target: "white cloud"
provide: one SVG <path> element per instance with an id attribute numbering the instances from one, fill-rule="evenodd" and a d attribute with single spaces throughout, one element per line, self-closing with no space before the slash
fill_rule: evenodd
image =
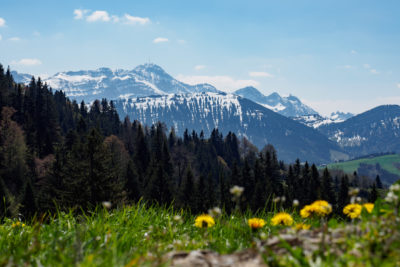
<path id="1" fill-rule="evenodd" d="M 4 27 L 6 24 L 5 19 L 4 19 L 0 17 L 0 27 Z"/>
<path id="2" fill-rule="evenodd" d="M 39 59 L 25 58 L 18 61 L 11 61 L 11 65 L 28 66 L 32 66 L 41 65 L 42 63 Z"/>
<path id="3" fill-rule="evenodd" d="M 21 40 L 19 37 L 12 37 L 8 39 L 10 41 L 17 42 Z"/>
<path id="4" fill-rule="evenodd" d="M 267 72 L 262 72 L 252 71 L 254 72 L 249 72 L 249 76 L 254 77 L 265 77 L 272 78 L 275 76 Z"/>
<path id="5" fill-rule="evenodd" d="M 357 54 L 359 53 L 355 50 L 351 50 L 350 53 L 353 54 Z"/>
<path id="6" fill-rule="evenodd" d="M 107 12 L 108 11 L 101 10 L 97 10 L 92 12 L 89 10 L 79 9 L 75 9 L 73 13 L 74 15 L 74 19 L 79 20 L 85 20 L 88 22 L 95 22 L 99 21 L 104 22 L 108 22 L 119 23 L 129 25 L 143 25 L 147 24 L 151 22 L 149 18 L 145 17 L 141 17 L 133 16 L 127 13 L 122 16 L 112 15 Z"/>
<path id="7" fill-rule="evenodd" d="M 218 89 L 224 91 L 231 92 L 238 89 L 248 86 L 255 86 L 255 87 L 259 85 L 259 82 L 258 82 L 254 80 L 237 80 L 229 76 L 187 76 L 180 74 L 178 76 L 177 74 L 177 79 L 185 83 L 193 85 L 198 84 L 204 83 L 208 83 L 214 86 Z"/>
<path id="8" fill-rule="evenodd" d="M 370 73 L 375 74 L 380 74 L 378 73 L 380 72 L 375 69 L 370 69 Z"/>
<path id="9" fill-rule="evenodd" d="M 38 37 L 41 35 L 40 32 L 36 31 L 35 30 L 32 34 L 33 36 Z"/>
<path id="10" fill-rule="evenodd" d="M 109 22 L 111 19 L 107 11 L 106 11 L 99 10 L 95 11 L 91 14 L 88 16 L 87 16 L 86 20 L 89 22 L 94 22 L 98 21 Z"/>
<path id="11" fill-rule="evenodd" d="M 400 83 L 397 83 L 397 87 L 400 88 Z"/>
<path id="12" fill-rule="evenodd" d="M 186 44 L 186 40 L 181 39 L 177 41 L 178 43 L 182 45 Z"/>
<path id="13" fill-rule="evenodd" d="M 204 65 L 197 65 L 193 68 L 197 71 L 202 70 L 206 68 L 206 66 Z"/>
<path id="14" fill-rule="evenodd" d="M 130 14 L 125 14 L 124 16 L 125 22 L 123 23 L 128 24 L 137 24 L 144 25 L 150 23 L 150 19 L 148 18 L 139 17 L 128 15 Z"/>
<path id="15" fill-rule="evenodd" d="M 79 20 L 84 18 L 84 16 L 88 11 L 89 10 L 75 9 L 73 13 L 74 15 L 74 19 Z"/>
<path id="16" fill-rule="evenodd" d="M 369 69 L 372 67 L 368 64 L 363 64 L 363 66 L 365 69 Z"/>
<path id="17" fill-rule="evenodd" d="M 162 37 L 157 37 L 159 38 L 155 38 L 153 41 L 153 43 L 162 43 L 170 41 L 166 38 Z"/>
<path id="18" fill-rule="evenodd" d="M 2 36 L 0 34 L 0 42 L 2 40 Z"/>

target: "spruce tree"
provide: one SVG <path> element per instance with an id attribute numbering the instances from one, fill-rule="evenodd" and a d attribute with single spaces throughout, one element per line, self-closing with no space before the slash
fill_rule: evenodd
<path id="1" fill-rule="evenodd" d="M 372 188 L 369 194 L 368 199 L 369 202 L 373 203 L 377 200 L 378 196 L 377 188 L 375 183 L 373 183 Z"/>
<path id="2" fill-rule="evenodd" d="M 376 187 L 379 189 L 383 189 L 383 184 L 382 183 L 379 175 L 377 175 L 375 181 Z"/>
<path id="3" fill-rule="evenodd" d="M 321 198 L 321 188 L 320 181 L 319 172 L 314 163 L 311 168 L 311 174 L 309 184 L 309 189 L 308 194 L 309 194 L 308 198 L 310 202 L 312 202 L 316 200 Z"/>
<path id="4" fill-rule="evenodd" d="M 126 183 L 126 187 L 128 196 L 128 199 L 134 201 L 138 201 L 141 196 L 141 190 L 138 179 L 138 176 L 134 162 L 130 159 L 127 166 L 126 175 L 127 179 Z"/>
<path id="5" fill-rule="evenodd" d="M 35 198 L 33 189 L 32 184 L 30 180 L 28 180 L 25 186 L 21 202 L 21 207 L 20 211 L 22 215 L 23 215 L 25 219 L 29 219 L 32 218 L 37 211 L 37 203 Z"/>
<path id="6" fill-rule="evenodd" d="M 180 191 L 180 195 L 179 200 L 180 204 L 182 207 L 191 210 L 194 205 L 194 200 L 195 194 L 194 196 L 195 189 L 194 178 L 193 173 L 190 166 L 188 166 L 186 172 L 186 174 L 182 183 Z"/>
<path id="7" fill-rule="evenodd" d="M 338 198 L 338 213 L 341 214 L 343 209 L 349 202 L 349 180 L 347 175 L 345 175 L 341 177 L 340 188 Z"/>
<path id="8" fill-rule="evenodd" d="M 336 201 L 335 192 L 333 188 L 333 183 L 332 178 L 327 168 L 325 168 L 323 172 L 322 180 L 321 193 L 321 197 L 323 198 L 327 201 L 334 207 L 336 206 Z"/>

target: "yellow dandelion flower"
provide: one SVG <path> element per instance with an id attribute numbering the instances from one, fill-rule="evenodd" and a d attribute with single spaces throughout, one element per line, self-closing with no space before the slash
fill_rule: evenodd
<path id="1" fill-rule="evenodd" d="M 289 214 L 285 212 L 279 212 L 281 213 L 277 213 L 271 220 L 271 224 L 275 226 L 278 225 L 282 225 L 289 226 L 293 224 L 293 219 L 290 214 Z"/>
<path id="2" fill-rule="evenodd" d="M 315 213 L 319 216 L 322 217 L 331 213 L 332 211 L 332 207 L 327 201 L 323 200 L 318 200 L 314 202 L 310 205 L 313 207 L 314 213 Z"/>
<path id="3" fill-rule="evenodd" d="M 313 213 L 313 209 L 311 205 L 307 205 L 303 207 L 304 208 L 300 210 L 300 214 L 302 218 L 306 218 L 310 217 Z"/>
<path id="4" fill-rule="evenodd" d="M 352 219 L 358 218 L 360 215 L 362 210 L 362 206 L 359 204 L 348 204 L 348 205 L 344 207 L 343 212 L 345 214 Z"/>
<path id="5" fill-rule="evenodd" d="M 302 223 L 297 223 L 293 228 L 293 229 L 298 230 L 309 230 L 311 226 L 311 225 L 306 224 Z"/>
<path id="6" fill-rule="evenodd" d="M 364 205 L 363 203 L 363 208 L 365 208 L 369 214 L 370 213 L 371 213 L 374 207 L 374 204 L 372 203 L 365 203 Z"/>
<path id="7" fill-rule="evenodd" d="M 259 218 L 252 218 L 247 221 L 250 228 L 254 229 L 258 229 L 263 227 L 266 224 L 264 220 Z"/>
<path id="8" fill-rule="evenodd" d="M 310 205 L 306 205 L 300 212 L 300 214 L 303 218 L 307 218 L 313 215 L 316 215 L 320 217 L 323 217 L 331 213 L 332 211 L 332 207 L 327 201 L 323 200 L 317 200 Z"/>
<path id="9" fill-rule="evenodd" d="M 196 217 L 195 222 L 195 226 L 199 228 L 202 228 L 211 227 L 215 225 L 215 222 L 212 216 L 205 214 L 203 214 Z"/>

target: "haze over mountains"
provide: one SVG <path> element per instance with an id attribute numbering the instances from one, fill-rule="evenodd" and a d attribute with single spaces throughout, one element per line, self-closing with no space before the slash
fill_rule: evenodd
<path id="1" fill-rule="evenodd" d="M 96 99 L 106 98 L 113 101 L 121 118 L 129 116 L 131 120 L 137 119 L 142 122 L 149 125 L 158 121 L 165 122 L 168 127 L 174 127 L 178 134 L 183 134 L 184 129 L 203 131 L 206 136 L 215 128 L 226 134 L 230 131 L 248 139 L 260 148 L 269 143 L 275 145 L 282 160 L 291 161 L 297 158 L 322 163 L 378 152 L 400 151 L 399 141 L 391 140 L 399 135 L 398 130 L 400 117 L 397 105 L 381 107 L 355 116 L 349 113 L 336 112 L 327 117 L 323 117 L 316 111 L 303 103 L 295 96 L 282 97 L 276 92 L 266 96 L 253 87 L 246 87 L 229 94 L 223 92 L 209 84 L 190 85 L 176 80 L 156 64 L 143 64 L 131 70 L 113 70 L 106 68 L 90 70 L 60 72 L 44 80 L 54 89 L 63 91 L 71 98 L 89 103 Z M 14 79 L 18 82 L 29 83 L 31 75 L 13 72 Z"/>

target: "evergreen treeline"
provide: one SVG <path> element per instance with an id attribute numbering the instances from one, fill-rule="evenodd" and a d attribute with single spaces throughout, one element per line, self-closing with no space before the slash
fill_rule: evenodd
<path id="1" fill-rule="evenodd" d="M 337 211 L 349 202 L 349 186 L 359 186 L 356 175 L 350 178 L 346 175 L 332 177 L 327 168 L 320 173 L 315 165 L 303 164 L 298 160 L 291 166 L 279 161 L 274 146 L 268 145 L 260 152 L 246 139 L 239 141 L 235 134 L 230 132 L 225 137 L 215 128 L 208 139 L 202 133 L 185 131 L 183 137 L 176 136 L 173 128 L 169 131 L 163 123 L 157 123 L 149 127 L 141 125 L 138 121 L 131 122 L 127 117 L 121 123 L 112 101 L 100 100 L 88 105 L 69 100 L 62 91 L 53 91 L 45 84 L 33 78 L 28 86 L 14 83 L 9 68 L 5 71 L 0 64 L 0 108 L 1 112 L 0 127 L 0 217 L 21 215 L 28 217 L 44 212 L 74 208 L 78 211 L 91 209 L 104 201 L 109 201 L 115 206 L 142 200 L 161 205 L 174 205 L 197 214 L 215 206 L 223 207 L 229 213 L 234 207 L 229 190 L 234 185 L 242 186 L 244 190 L 240 208 L 256 211 L 260 209 L 273 209 L 273 198 L 285 196 L 286 200 L 282 205 L 289 207 L 296 198 L 302 206 L 320 198 L 328 200 Z M 365 184 L 360 196 L 371 199 L 377 197 L 376 184 Z"/>

